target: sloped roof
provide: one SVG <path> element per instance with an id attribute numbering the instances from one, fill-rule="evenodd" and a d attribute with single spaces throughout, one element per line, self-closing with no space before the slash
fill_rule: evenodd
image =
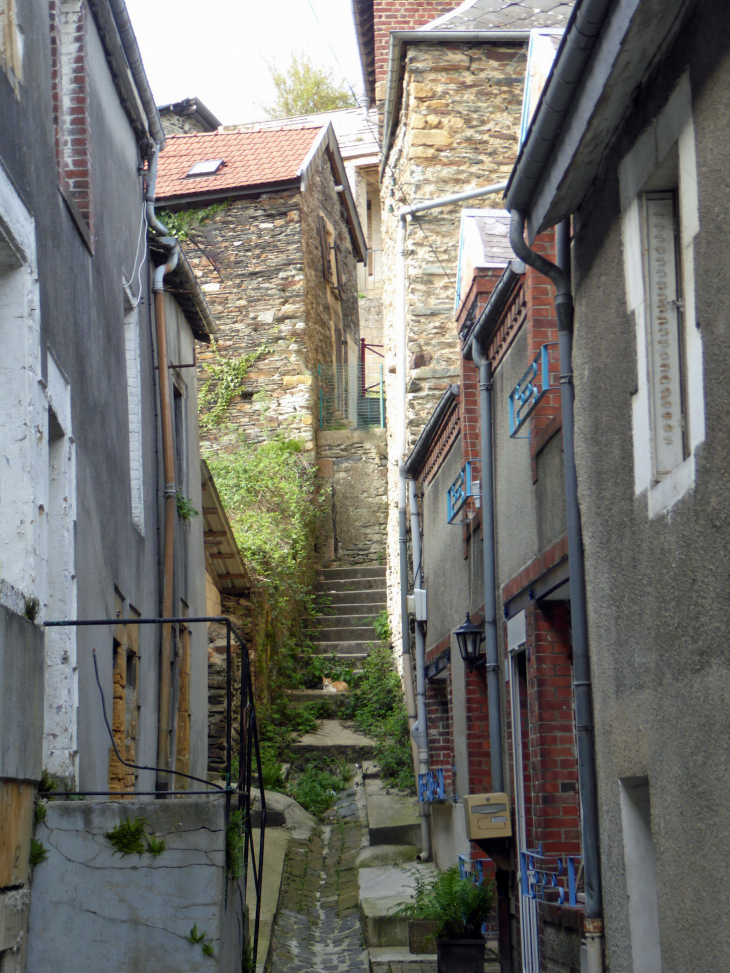
<path id="1" fill-rule="evenodd" d="M 575 0 L 466 0 L 459 7 L 429 23 L 420 29 L 426 31 L 432 30 L 445 31 L 494 30 L 527 30 L 540 27 L 565 27 Z"/>
<path id="2" fill-rule="evenodd" d="M 159 201 L 201 195 L 296 180 L 320 130 L 311 128 L 283 130 L 227 133 L 198 133 L 168 137 L 165 151 L 160 156 L 156 196 Z M 223 159 L 223 165 L 215 174 L 208 176 L 187 176 L 194 164 L 215 159 Z"/>
<path id="3" fill-rule="evenodd" d="M 222 132 L 248 132 L 267 131 L 275 129 L 316 128 L 325 126 L 329 121 L 333 126 L 343 160 L 348 161 L 359 157 L 379 154 L 378 127 L 377 111 L 373 109 L 367 112 L 360 108 L 349 108 L 326 112 L 322 112 L 223 126 Z"/>

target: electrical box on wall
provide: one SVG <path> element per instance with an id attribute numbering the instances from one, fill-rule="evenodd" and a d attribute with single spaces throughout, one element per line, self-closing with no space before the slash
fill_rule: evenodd
<path id="1" fill-rule="evenodd" d="M 508 837 L 512 835 L 509 801 L 506 793 L 491 793 L 478 795 L 468 795 L 463 798 L 465 809 L 467 836 L 471 840 Z"/>

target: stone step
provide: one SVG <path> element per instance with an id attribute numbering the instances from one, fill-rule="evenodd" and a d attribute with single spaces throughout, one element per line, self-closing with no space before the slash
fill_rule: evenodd
<path id="1" fill-rule="evenodd" d="M 386 570 L 385 566 L 361 566 L 352 566 L 333 567 L 317 571 L 318 580 L 341 580 L 365 578 L 380 578 L 384 580 L 386 576 Z"/>
<path id="2" fill-rule="evenodd" d="M 371 846 L 381 845 L 408 844 L 421 848 L 421 821 L 417 797 L 395 791 L 381 779 L 372 775 L 372 769 L 366 765 L 363 769 L 370 840 Z"/>
<path id="3" fill-rule="evenodd" d="M 328 606 L 322 614 L 317 616 L 317 621 L 323 621 L 329 618 L 337 618 L 345 616 L 374 617 L 386 606 L 385 601 L 381 602 L 345 603 L 339 603 Z M 370 596 L 371 592 L 364 592 Z"/>
<path id="4" fill-rule="evenodd" d="M 353 657 L 366 658 L 374 644 L 370 641 L 316 641 L 314 644 L 319 655 L 328 655 L 333 654 L 339 657 L 345 657 L 350 661 Z"/>
<path id="5" fill-rule="evenodd" d="M 368 604 L 368 610 L 373 610 L 373 614 L 378 614 L 376 613 L 387 605 L 387 592 L 385 588 L 374 588 L 370 589 L 352 591 L 338 590 L 326 592 L 332 607 L 336 607 L 341 605 L 362 604 Z"/>
<path id="6" fill-rule="evenodd" d="M 360 867 L 358 874 L 361 922 L 366 945 L 369 949 L 378 948 L 408 947 L 408 920 L 393 914 L 401 904 L 412 900 L 415 892 L 417 876 L 424 880 L 434 878 L 438 871 L 433 863 L 419 864 L 414 863 L 407 866 L 390 866 Z"/>
<path id="7" fill-rule="evenodd" d="M 351 729 L 349 725 L 339 720 L 321 720 L 316 732 L 306 734 L 290 746 L 295 762 L 313 752 L 327 756 L 343 758 L 353 761 L 371 760 L 376 743 L 372 739 Z"/>
<path id="8" fill-rule="evenodd" d="M 348 693 L 338 693 L 326 692 L 321 689 L 314 690 L 291 690 L 287 691 L 286 695 L 292 706 L 302 706 L 312 703 L 325 704 L 329 710 L 329 714 L 332 718 L 336 718 L 341 708 L 348 700 Z"/>
<path id="9" fill-rule="evenodd" d="M 320 590 L 327 593 L 338 592 L 358 592 L 375 590 L 384 591 L 384 577 L 367 577 L 365 578 L 343 579 L 324 579 L 319 585 Z"/>
<path id="10" fill-rule="evenodd" d="M 350 642 L 354 641 L 358 642 L 379 641 L 373 626 L 342 626 L 340 627 L 333 627 L 319 628 L 315 633 L 317 642 Z"/>
<path id="11" fill-rule="evenodd" d="M 317 616 L 315 623 L 319 631 L 364 626 L 372 629 L 373 635 L 368 637 L 376 638 L 374 631 L 370 623 L 373 616 L 365 614 L 339 614 L 335 615 L 325 615 Z"/>

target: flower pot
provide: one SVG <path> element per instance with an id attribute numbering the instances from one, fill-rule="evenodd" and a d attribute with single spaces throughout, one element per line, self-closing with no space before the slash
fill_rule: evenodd
<path id="1" fill-rule="evenodd" d="M 485 951 L 486 942 L 482 939 L 476 940 L 439 940 L 437 942 L 437 965 L 438 973 L 484 973 Z"/>
<path id="2" fill-rule="evenodd" d="M 419 919 L 413 919 L 408 921 L 409 952 L 413 954 L 436 954 L 436 936 L 440 925 L 439 921 Z"/>

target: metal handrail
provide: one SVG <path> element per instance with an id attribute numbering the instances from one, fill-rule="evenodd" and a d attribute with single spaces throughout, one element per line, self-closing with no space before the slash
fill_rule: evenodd
<path id="1" fill-rule="evenodd" d="M 119 758 L 124 765 L 135 769 L 153 770 L 158 774 L 169 774 L 206 784 L 211 789 L 205 792 L 159 790 L 148 792 L 91 791 L 65 792 L 52 791 L 52 797 L 59 798 L 77 796 L 153 796 L 162 798 L 170 796 L 189 796 L 197 794 L 225 795 L 226 834 L 231 819 L 231 799 L 234 794 L 238 796 L 237 809 L 243 812 L 244 854 L 242 882 L 238 885 L 242 911 L 245 912 L 248 883 L 248 864 L 250 856 L 256 901 L 253 937 L 250 941 L 254 966 L 256 966 L 260 923 L 266 819 L 266 803 L 252 679 L 248 647 L 227 616 L 178 616 L 165 618 L 125 618 L 45 621 L 44 627 L 78 627 L 132 625 L 159 625 L 168 624 L 185 625 L 215 622 L 226 625 L 226 786 L 223 788 L 213 783 L 179 771 L 131 763 Z M 231 644 L 232 634 L 240 645 L 241 655 L 239 754 L 239 777 L 235 787 L 231 781 L 232 761 L 233 671 Z M 252 830 L 251 800 L 252 768 L 255 758 L 261 813 L 258 860 L 254 846 Z M 116 752 L 116 743 L 107 720 L 107 727 Z"/>

